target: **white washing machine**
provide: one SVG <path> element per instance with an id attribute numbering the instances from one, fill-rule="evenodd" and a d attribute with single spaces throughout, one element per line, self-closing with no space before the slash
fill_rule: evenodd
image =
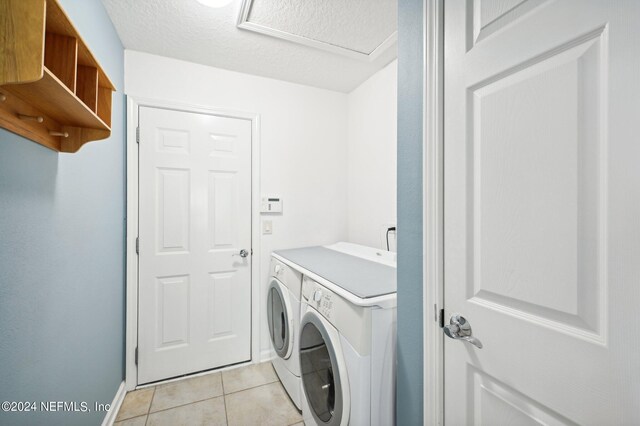
<path id="1" fill-rule="evenodd" d="M 390 254 L 361 246 L 353 247 L 342 244 L 334 246 L 288 250 L 280 252 L 303 273 L 299 346 L 302 377 L 302 411 L 306 425 L 393 425 L 395 421 L 395 355 L 396 333 L 396 278 L 395 257 Z"/>
<path id="2" fill-rule="evenodd" d="M 276 356 L 272 363 L 277 374 L 294 404 L 301 410 L 301 377 L 299 357 L 299 347 L 298 340 L 300 317 L 300 298 L 302 277 L 301 273 L 291 268 L 272 256 L 270 267 L 271 275 L 267 297 L 267 317 L 270 336 Z"/>

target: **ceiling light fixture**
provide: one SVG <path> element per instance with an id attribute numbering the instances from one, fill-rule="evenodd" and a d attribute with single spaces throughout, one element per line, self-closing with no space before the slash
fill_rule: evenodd
<path id="1" fill-rule="evenodd" d="M 214 8 L 220 8 L 225 6 L 232 2 L 234 0 L 196 0 L 200 3 L 206 6 Z"/>

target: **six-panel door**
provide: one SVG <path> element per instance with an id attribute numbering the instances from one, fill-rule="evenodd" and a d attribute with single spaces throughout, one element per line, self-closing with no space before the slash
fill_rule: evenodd
<path id="1" fill-rule="evenodd" d="M 140 146 L 139 180 L 140 184 L 139 225 L 140 232 L 139 279 L 139 351 L 138 380 L 141 384 L 250 360 L 251 320 L 251 258 L 238 256 L 241 249 L 251 250 L 251 123 L 245 120 L 163 109 L 141 107 L 139 112 Z"/>

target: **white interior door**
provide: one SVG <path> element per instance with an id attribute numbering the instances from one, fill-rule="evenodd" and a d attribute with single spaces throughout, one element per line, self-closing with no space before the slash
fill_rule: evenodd
<path id="1" fill-rule="evenodd" d="M 445 325 L 453 313 L 463 314 L 484 346 L 481 350 L 466 342 L 445 338 L 445 422 L 449 425 L 531 425 L 535 424 L 640 425 L 640 164 L 640 2 L 592 0 L 477 0 L 445 2 L 445 147 L 444 155 Z"/>
<path id="2" fill-rule="evenodd" d="M 139 183 L 140 187 L 139 224 L 139 310 L 138 383 L 145 383 L 250 360 L 251 331 L 251 122 L 244 120 L 163 109 L 141 107 L 139 111 L 140 145 Z M 249 253 L 245 258 L 239 255 L 241 249 Z"/>

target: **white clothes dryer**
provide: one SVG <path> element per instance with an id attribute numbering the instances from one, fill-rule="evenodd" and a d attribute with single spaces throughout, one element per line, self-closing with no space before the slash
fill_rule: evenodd
<path id="1" fill-rule="evenodd" d="M 270 267 L 271 274 L 267 296 L 267 318 L 272 346 L 276 354 L 272 364 L 285 389 L 296 406 L 301 410 L 301 380 L 298 339 L 300 316 L 300 297 L 302 276 L 300 272 L 296 271 L 272 256 Z"/>
<path id="2" fill-rule="evenodd" d="M 369 249 L 360 252 L 360 256 L 349 253 L 352 248 L 343 246 L 337 251 L 334 246 L 287 250 L 280 252 L 303 273 L 299 347 L 302 378 L 302 411 L 306 425 L 382 425 L 386 426 L 395 424 L 395 353 L 396 331 L 396 269 L 387 257 L 383 262 L 371 261 Z"/>

